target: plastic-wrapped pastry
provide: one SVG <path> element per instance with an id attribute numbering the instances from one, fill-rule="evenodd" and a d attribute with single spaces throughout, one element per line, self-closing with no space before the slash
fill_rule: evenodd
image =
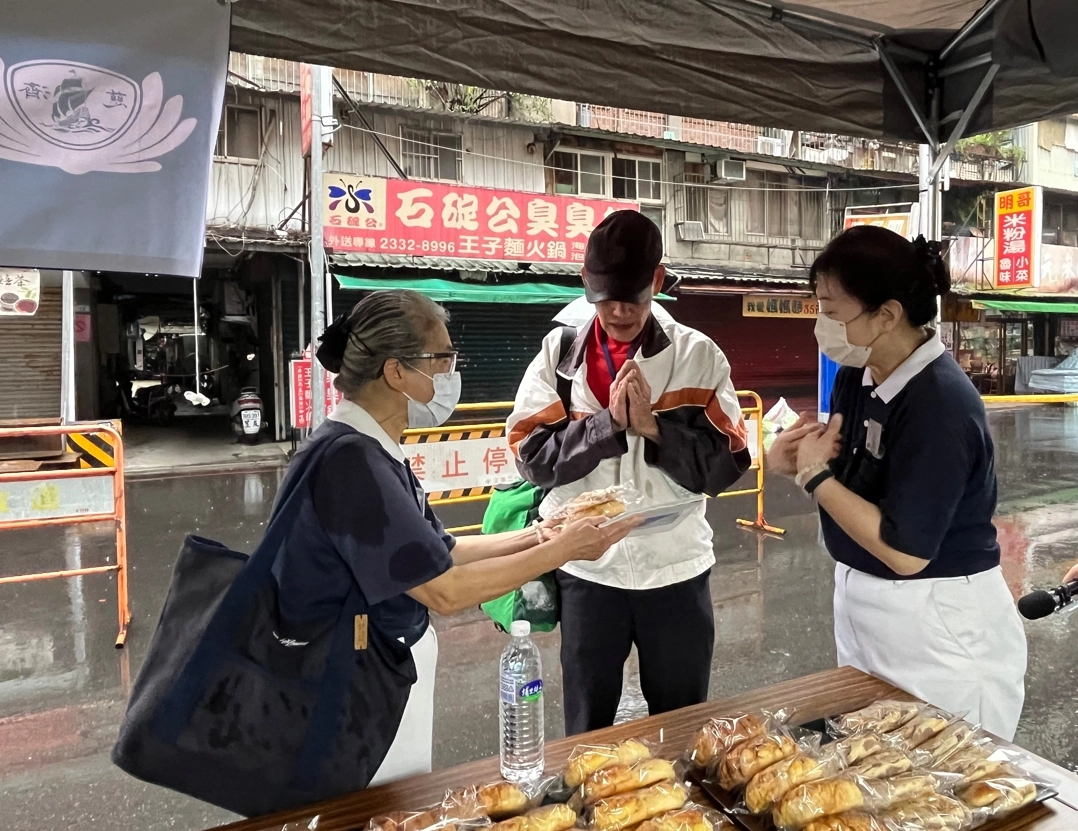
<path id="1" fill-rule="evenodd" d="M 880 814 L 879 818 L 888 831 L 964 831 L 972 826 L 974 819 L 972 812 L 958 801 L 940 794 L 933 794 L 927 796 L 895 805 Z"/>
<path id="2" fill-rule="evenodd" d="M 984 809 L 987 815 L 993 817 L 1005 814 L 1031 803 L 1036 799 L 1037 787 L 1033 782 L 1017 777 L 1000 777 L 976 782 L 957 792 L 959 799 L 972 808 Z"/>
<path id="3" fill-rule="evenodd" d="M 781 799 L 774 809 L 772 814 L 775 825 L 781 829 L 800 829 L 817 819 L 863 808 L 865 803 L 865 797 L 853 776 L 841 776 L 796 786 Z"/>
<path id="4" fill-rule="evenodd" d="M 491 831 L 567 831 L 575 826 L 578 814 L 566 805 L 560 804 L 555 804 L 538 808 L 523 816 L 515 817 L 492 826 Z"/>
<path id="5" fill-rule="evenodd" d="M 529 806 L 529 799 L 522 789 L 516 785 L 508 782 L 500 782 L 476 788 L 476 797 L 486 815 L 493 820 L 497 820 L 518 815 L 526 811 Z"/>
<path id="6" fill-rule="evenodd" d="M 911 702 L 884 700 L 872 704 L 860 710 L 840 716 L 834 720 L 835 727 L 843 734 L 866 732 L 886 733 L 900 727 L 919 715 L 921 705 Z"/>
<path id="7" fill-rule="evenodd" d="M 747 784 L 752 777 L 774 764 L 795 754 L 798 750 L 796 743 L 788 736 L 780 734 L 756 736 L 730 749 L 719 766 L 719 785 L 726 790 L 733 790 Z"/>
<path id="8" fill-rule="evenodd" d="M 884 810 L 898 803 L 930 795 L 936 791 L 936 781 L 932 775 L 911 773 L 882 780 L 859 779 L 858 783 L 865 794 L 865 805 L 873 811 Z"/>
<path id="9" fill-rule="evenodd" d="M 590 775 L 581 787 L 583 802 L 587 805 L 608 797 L 646 787 L 663 781 L 676 779 L 676 774 L 673 766 L 669 761 L 658 759 L 646 759 L 631 765 L 617 764 L 603 768 Z"/>
<path id="10" fill-rule="evenodd" d="M 636 831 L 716 831 L 713 824 L 701 809 L 693 808 L 685 808 L 683 809 L 669 812 L 646 821 L 637 827 Z"/>
<path id="11" fill-rule="evenodd" d="M 918 748 L 941 733 L 948 727 L 949 723 L 947 719 L 938 715 L 926 715 L 914 719 L 888 735 L 901 747 L 908 749 Z"/>
<path id="12" fill-rule="evenodd" d="M 837 774 L 839 769 L 838 757 L 832 756 L 825 760 L 815 758 L 800 752 L 771 766 L 756 774 L 747 785 L 745 791 L 745 803 L 751 813 L 758 815 L 768 812 L 785 794 L 798 785 Z"/>
<path id="13" fill-rule="evenodd" d="M 690 753 L 693 762 L 698 768 L 709 769 L 720 763 L 729 749 L 750 739 L 766 734 L 767 730 L 765 719 L 752 713 L 735 716 L 711 719 L 696 733 Z"/>
<path id="14" fill-rule="evenodd" d="M 650 749 L 642 741 L 630 739 L 618 744 L 592 747 L 580 747 L 574 752 L 567 765 L 564 776 L 566 785 L 571 788 L 579 788 L 589 776 L 600 769 L 617 764 L 631 764 L 651 757 Z"/>
<path id="15" fill-rule="evenodd" d="M 850 773 L 870 779 L 885 779 L 908 772 L 913 769 L 913 763 L 909 755 L 901 751 L 892 750 L 875 754 L 859 764 L 849 769 Z"/>
<path id="16" fill-rule="evenodd" d="M 599 831 L 620 831 L 671 811 L 678 810 L 684 806 L 688 797 L 686 789 L 678 783 L 666 782 L 644 789 L 604 799 L 594 805 L 591 813 L 592 826 Z"/>
<path id="17" fill-rule="evenodd" d="M 961 778 L 954 783 L 954 788 L 958 790 L 974 782 L 993 777 L 1000 774 L 1004 771 L 1004 763 L 988 758 L 994 748 L 974 745 L 962 749 L 953 755 L 945 759 L 936 766 L 940 771 L 958 774 Z"/>
<path id="18" fill-rule="evenodd" d="M 871 733 L 860 733 L 851 735 L 828 746 L 824 752 L 833 753 L 839 756 L 845 765 L 851 766 L 856 765 L 880 752 L 884 749 L 884 744 L 878 735 Z"/>
<path id="19" fill-rule="evenodd" d="M 968 745 L 973 741 L 975 734 L 974 728 L 966 722 L 958 722 L 951 725 L 935 736 L 923 743 L 919 749 L 930 753 L 933 762 L 940 762 Z"/>
<path id="20" fill-rule="evenodd" d="M 371 831 L 456 831 L 457 825 L 449 821 L 444 813 L 436 809 L 422 812 L 394 812 L 371 820 L 368 827 Z"/>
<path id="21" fill-rule="evenodd" d="M 804 827 L 804 831 L 885 831 L 873 816 L 860 811 L 850 811 L 837 815 L 829 816 L 814 820 Z"/>

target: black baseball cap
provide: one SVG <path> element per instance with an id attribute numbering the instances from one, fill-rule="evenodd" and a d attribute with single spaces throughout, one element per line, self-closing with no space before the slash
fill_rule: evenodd
<path id="1" fill-rule="evenodd" d="M 663 256 L 663 244 L 660 230 L 652 220 L 636 210 L 620 210 L 610 214 L 592 232 L 586 247 L 583 275 L 587 300 L 592 303 L 609 300 L 631 303 L 643 303 L 651 299 L 654 276 Z"/>

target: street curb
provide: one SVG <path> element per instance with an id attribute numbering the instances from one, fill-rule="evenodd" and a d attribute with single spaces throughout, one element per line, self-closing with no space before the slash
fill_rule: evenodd
<path id="1" fill-rule="evenodd" d="M 287 466 L 289 458 L 283 454 L 278 457 L 261 459 L 244 460 L 240 459 L 230 461 L 141 468 L 125 471 L 125 481 L 134 481 L 215 474 L 255 472 L 272 470 Z"/>

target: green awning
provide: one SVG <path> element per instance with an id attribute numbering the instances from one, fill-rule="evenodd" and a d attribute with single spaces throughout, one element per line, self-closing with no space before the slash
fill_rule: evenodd
<path id="1" fill-rule="evenodd" d="M 369 291 L 388 289 L 410 289 L 421 293 L 439 302 L 511 303 L 520 304 L 559 304 L 568 303 L 584 294 L 582 287 L 537 282 L 502 284 L 464 282 L 440 279 L 398 279 L 378 277 L 359 277 L 335 274 L 335 278 L 342 289 Z M 674 299 L 660 294 L 660 299 L 670 300 Z"/>
<path id="2" fill-rule="evenodd" d="M 1043 301 L 991 300 L 977 300 L 973 302 L 974 308 L 978 307 L 1000 311 L 1035 313 L 1078 314 L 1078 303 Z"/>

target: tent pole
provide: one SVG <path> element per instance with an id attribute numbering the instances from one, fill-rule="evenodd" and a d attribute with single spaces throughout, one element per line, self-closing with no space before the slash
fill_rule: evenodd
<path id="1" fill-rule="evenodd" d="M 955 126 L 946 144 L 940 149 L 934 162 L 932 170 L 937 176 L 946 160 L 967 128 L 972 117 L 982 102 L 1000 69 L 1000 64 L 993 64 L 985 75 L 980 84 L 965 108 L 961 113 Z"/>
<path id="2" fill-rule="evenodd" d="M 77 420 L 75 383 L 74 310 L 73 270 L 64 270 L 62 274 L 62 322 L 61 367 L 61 423 L 65 425 L 72 424 Z"/>
<path id="3" fill-rule="evenodd" d="M 315 65 L 312 69 L 312 116 L 310 206 L 310 241 L 309 258 L 311 274 L 311 307 L 310 329 L 311 353 L 311 394 L 312 410 L 309 429 L 315 430 L 324 422 L 326 407 L 324 370 L 315 356 L 317 339 L 326 327 L 326 280 L 323 211 L 323 117 L 331 114 L 322 112 L 323 90 L 325 67 Z"/>
<path id="4" fill-rule="evenodd" d="M 199 304 L 198 277 L 195 277 L 192 282 L 193 286 L 194 331 L 195 378 L 194 389 L 196 394 L 201 393 L 200 352 L 199 338 L 200 332 L 200 315 Z"/>
<path id="5" fill-rule="evenodd" d="M 956 49 L 960 47 L 981 24 L 1002 4 L 1003 0 L 990 0 L 983 8 L 958 31 L 940 53 L 939 58 L 940 63 L 945 62 Z"/>

